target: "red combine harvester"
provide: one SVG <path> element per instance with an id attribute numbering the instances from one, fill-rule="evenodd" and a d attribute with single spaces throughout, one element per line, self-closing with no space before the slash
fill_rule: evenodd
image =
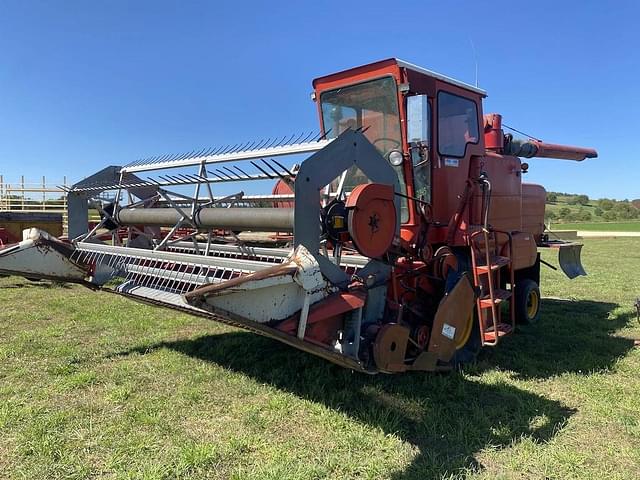
<path id="1" fill-rule="evenodd" d="M 496 346 L 504 336 L 514 333 L 518 324 L 535 322 L 539 315 L 540 248 L 558 248 L 561 268 L 570 278 L 584 274 L 579 257 L 581 245 L 548 240 L 544 232 L 545 188 L 521 181 L 529 166 L 519 158 L 542 157 L 582 161 L 597 156 L 596 150 L 545 143 L 535 139 L 519 140 L 503 133 L 500 114 L 482 115 L 483 90 L 396 59 L 389 59 L 313 80 L 313 98 L 318 106 L 321 130 L 318 134 L 241 144 L 187 154 L 143 159 L 121 167 L 108 167 L 68 190 L 69 241 L 60 240 L 35 229 L 24 232 L 24 241 L 0 250 L 0 273 L 81 283 L 92 288 L 107 288 L 127 297 L 213 319 L 268 336 L 341 365 L 367 373 L 446 370 L 474 360 L 481 346 Z M 115 201 L 101 206 L 102 221 L 87 232 L 88 204 L 110 192 Z M 272 194 L 247 195 L 243 187 L 271 182 Z"/>

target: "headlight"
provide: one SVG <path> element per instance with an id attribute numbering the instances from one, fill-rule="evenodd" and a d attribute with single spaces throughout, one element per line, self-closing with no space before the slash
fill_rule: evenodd
<path id="1" fill-rule="evenodd" d="M 402 152 L 401 152 L 397 150 L 392 150 L 388 155 L 388 159 L 390 164 L 394 166 L 400 166 L 403 162 L 404 157 L 403 156 Z"/>

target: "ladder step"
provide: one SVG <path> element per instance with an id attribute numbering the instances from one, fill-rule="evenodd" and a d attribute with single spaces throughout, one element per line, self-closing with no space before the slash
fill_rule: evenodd
<path id="1" fill-rule="evenodd" d="M 511 262 L 509 257 L 499 256 L 491 256 L 490 259 L 490 270 L 494 271 L 505 266 L 509 265 Z M 485 274 L 489 272 L 489 266 L 485 265 L 477 265 L 475 268 L 477 274 Z"/>
<path id="2" fill-rule="evenodd" d="M 499 323 L 497 326 L 497 334 L 498 338 L 511 334 L 513 330 L 512 325 L 504 323 Z M 495 342 L 496 338 L 496 333 L 493 329 L 493 327 L 490 327 L 490 330 L 483 332 L 484 340 L 486 342 L 491 342 L 489 343 Z"/>
<path id="3" fill-rule="evenodd" d="M 500 289 L 494 289 L 494 297 L 493 302 L 489 295 L 484 296 L 479 299 L 479 304 L 481 308 L 491 308 L 492 304 L 498 305 L 511 297 L 511 291 Z"/>

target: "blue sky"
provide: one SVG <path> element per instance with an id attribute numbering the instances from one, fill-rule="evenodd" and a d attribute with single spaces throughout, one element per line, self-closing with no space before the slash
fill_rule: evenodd
<path id="1" fill-rule="evenodd" d="M 473 84 L 475 77 L 474 43 L 479 65 L 479 85 L 489 92 L 483 111 L 503 113 L 504 122 L 547 141 L 597 147 L 601 157 L 581 163 L 532 159 L 527 181 L 541 183 L 550 190 L 586 193 L 593 197 L 640 198 L 640 156 L 637 152 L 640 127 L 640 36 L 637 25 L 640 2 L 539 1 L 535 2 L 357 2 L 310 2 L 70 1 L 48 2 L 0 0 L 0 173 L 8 179 L 70 176 L 75 181 L 109 164 L 125 164 L 140 157 L 317 129 L 317 113 L 309 97 L 312 78 L 353 66 L 395 56 Z"/>

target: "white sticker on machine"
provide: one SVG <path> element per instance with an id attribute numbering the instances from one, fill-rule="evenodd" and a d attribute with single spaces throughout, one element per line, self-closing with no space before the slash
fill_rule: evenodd
<path id="1" fill-rule="evenodd" d="M 459 159 L 453 158 L 445 158 L 444 161 L 445 166 L 450 167 L 458 167 L 459 165 Z"/>
<path id="2" fill-rule="evenodd" d="M 442 335 L 446 337 L 451 340 L 453 340 L 455 335 L 456 329 L 454 326 L 445 323 L 443 326 L 442 331 Z"/>

